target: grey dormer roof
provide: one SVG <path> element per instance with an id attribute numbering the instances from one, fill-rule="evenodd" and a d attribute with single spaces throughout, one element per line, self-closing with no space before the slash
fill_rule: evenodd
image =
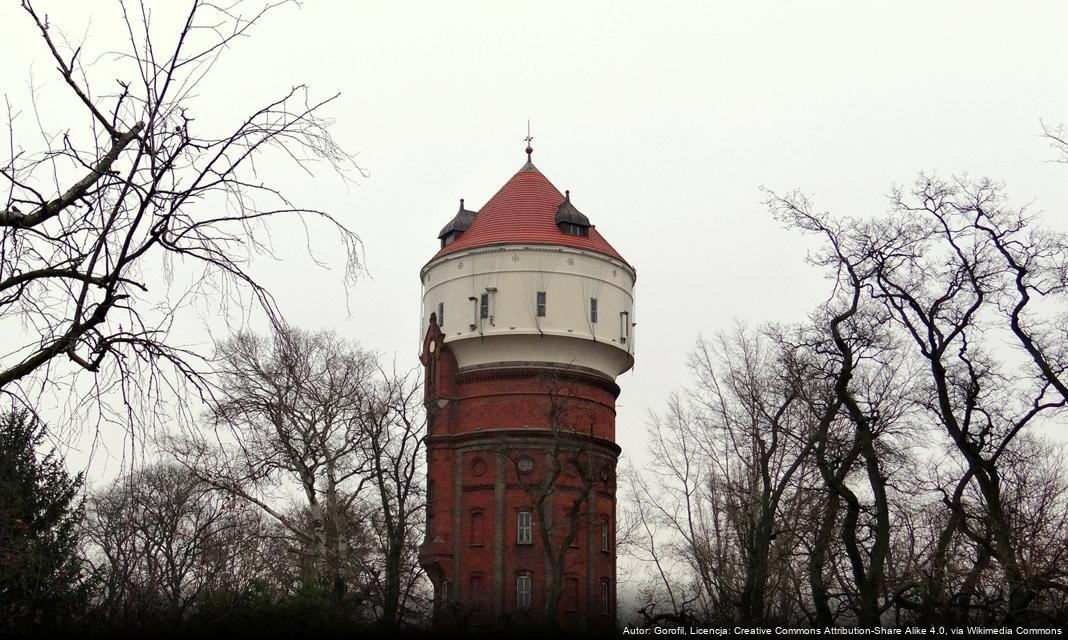
<path id="1" fill-rule="evenodd" d="M 447 225 L 444 226 L 437 236 L 440 239 L 453 232 L 461 233 L 468 228 L 476 216 L 477 212 L 464 209 L 464 202 L 462 198 L 460 204 L 460 208 L 458 212 Z"/>
<path id="2" fill-rule="evenodd" d="M 558 208 L 555 218 L 556 224 L 569 223 L 589 227 L 590 223 L 589 219 L 583 214 L 571 203 L 569 192 L 567 190 L 565 200 Z"/>

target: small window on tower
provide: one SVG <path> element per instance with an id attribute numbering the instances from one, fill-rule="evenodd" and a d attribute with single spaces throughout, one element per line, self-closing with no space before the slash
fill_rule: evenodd
<path id="1" fill-rule="evenodd" d="M 444 327 L 444 303 L 439 301 L 437 308 L 437 321 L 439 328 Z"/>
<path id="2" fill-rule="evenodd" d="M 602 521 L 601 534 L 601 550 L 606 552 L 610 550 L 610 529 L 608 520 Z"/>
<path id="3" fill-rule="evenodd" d="M 516 603 L 518 609 L 529 609 L 532 605 L 532 581 L 530 575 L 522 575 L 517 577 L 516 587 L 517 593 Z"/>
<path id="4" fill-rule="evenodd" d="M 532 544 L 532 513 L 528 511 L 523 511 L 518 513 L 517 518 L 517 544 L 524 545 L 528 545 Z"/>
<path id="5" fill-rule="evenodd" d="M 598 302 L 597 298 L 590 298 L 590 317 L 591 323 L 598 323 Z"/>
<path id="6" fill-rule="evenodd" d="M 489 317 L 489 293 L 482 293 L 480 299 L 480 313 L 479 317 L 482 319 L 485 319 Z"/>
<path id="7" fill-rule="evenodd" d="M 610 612 L 610 585 L 608 580 L 604 579 L 601 583 L 601 613 L 607 616 Z"/>
<path id="8" fill-rule="evenodd" d="M 546 317 L 546 292 L 542 291 L 538 291 L 536 298 L 536 308 L 538 317 Z"/>

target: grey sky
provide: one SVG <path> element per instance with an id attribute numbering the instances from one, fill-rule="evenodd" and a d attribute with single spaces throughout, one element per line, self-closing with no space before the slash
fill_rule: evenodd
<path id="1" fill-rule="evenodd" d="M 828 291 L 818 272 L 803 264 L 804 248 L 797 235 L 780 230 L 761 204 L 760 185 L 783 191 L 800 186 L 822 208 L 857 215 L 881 212 L 891 183 L 910 183 L 918 170 L 985 175 L 1004 180 L 1014 201 L 1045 211 L 1047 224 L 1068 228 L 1068 167 L 1047 162 L 1053 155 L 1039 137 L 1039 120 L 1067 122 L 1068 4 L 953 2 L 435 2 L 310 2 L 271 15 L 217 65 L 199 91 L 196 116 L 205 122 L 238 117 L 295 84 L 308 83 L 316 95 L 343 94 L 328 111 L 337 121 L 335 135 L 370 175 L 349 188 L 324 171 L 314 178 L 266 173 L 305 205 L 332 210 L 363 236 L 370 275 L 352 290 L 346 307 L 339 265 L 326 272 L 302 257 L 303 238 L 280 232 L 273 238 L 284 263 L 263 262 L 258 268 L 293 323 L 307 328 L 330 327 L 414 366 L 420 330 L 418 270 L 437 249 L 436 231 L 453 215 L 462 196 L 470 209 L 480 207 L 522 164 L 526 119 L 532 119 L 535 163 L 558 188 L 571 190 L 573 201 L 638 272 L 636 370 L 623 376 L 617 431 L 626 454 L 643 451 L 645 414 L 687 381 L 685 356 L 697 336 L 727 329 L 735 318 L 751 323 L 800 320 Z M 65 99 L 44 47 L 14 0 L 0 6 L 3 92 L 27 113 L 30 63 L 35 82 Z M 86 50 L 112 49 L 119 32 L 111 3 L 41 2 L 57 26 L 77 37 L 92 13 Z M 321 260 L 341 259 L 325 236 L 314 245 Z M 157 27 L 173 25 L 173 3 L 156 16 Z M 209 345 L 203 329 L 190 326 L 187 340 Z M 62 112 L 45 103 L 52 128 L 59 127 Z"/>

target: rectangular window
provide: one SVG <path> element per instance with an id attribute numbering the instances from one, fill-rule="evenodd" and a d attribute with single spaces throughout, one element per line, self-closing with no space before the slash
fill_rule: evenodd
<path id="1" fill-rule="evenodd" d="M 529 575 L 517 576 L 516 588 L 517 592 L 517 608 L 524 609 L 529 609 L 532 605 L 532 581 Z"/>
<path id="2" fill-rule="evenodd" d="M 597 298 L 590 298 L 590 317 L 591 323 L 598 323 L 598 302 Z"/>
<path id="3" fill-rule="evenodd" d="M 481 294 L 480 301 L 480 312 L 479 316 L 481 319 L 485 319 L 489 317 L 489 293 Z"/>
<path id="4" fill-rule="evenodd" d="M 538 291 L 536 300 L 537 316 L 539 317 L 546 317 L 546 292 L 542 291 Z"/>
<path id="5" fill-rule="evenodd" d="M 609 536 L 610 532 L 609 528 L 609 524 L 607 520 L 602 522 L 601 537 L 601 551 L 610 551 L 610 538 Z"/>
<path id="6" fill-rule="evenodd" d="M 626 344 L 629 337 L 630 327 L 629 311 L 622 311 L 620 314 L 620 343 Z"/>
<path id="7" fill-rule="evenodd" d="M 439 301 L 437 308 L 437 323 L 439 328 L 444 327 L 444 303 Z"/>
<path id="8" fill-rule="evenodd" d="M 532 544 L 532 513 L 527 511 L 518 512 L 517 521 L 517 544 L 522 544 L 527 545 Z"/>
<path id="9" fill-rule="evenodd" d="M 610 614 L 610 586 L 608 580 L 602 580 L 601 587 L 601 612 L 604 616 Z"/>

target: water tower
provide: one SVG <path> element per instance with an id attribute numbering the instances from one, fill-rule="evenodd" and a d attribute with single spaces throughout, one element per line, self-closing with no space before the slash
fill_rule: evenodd
<path id="1" fill-rule="evenodd" d="M 533 165 L 529 145 L 526 164 L 478 211 L 461 208 L 439 233 L 440 249 L 422 269 L 422 325 L 426 328 L 421 357 L 426 373 L 425 399 L 428 415 L 428 523 L 419 557 L 434 585 L 436 623 L 484 627 L 547 623 L 547 613 L 566 628 L 589 633 L 614 629 L 616 613 L 616 463 L 620 450 L 615 441 L 616 378 L 633 366 L 635 269 L 613 248 L 567 192 L 562 193 Z"/>

